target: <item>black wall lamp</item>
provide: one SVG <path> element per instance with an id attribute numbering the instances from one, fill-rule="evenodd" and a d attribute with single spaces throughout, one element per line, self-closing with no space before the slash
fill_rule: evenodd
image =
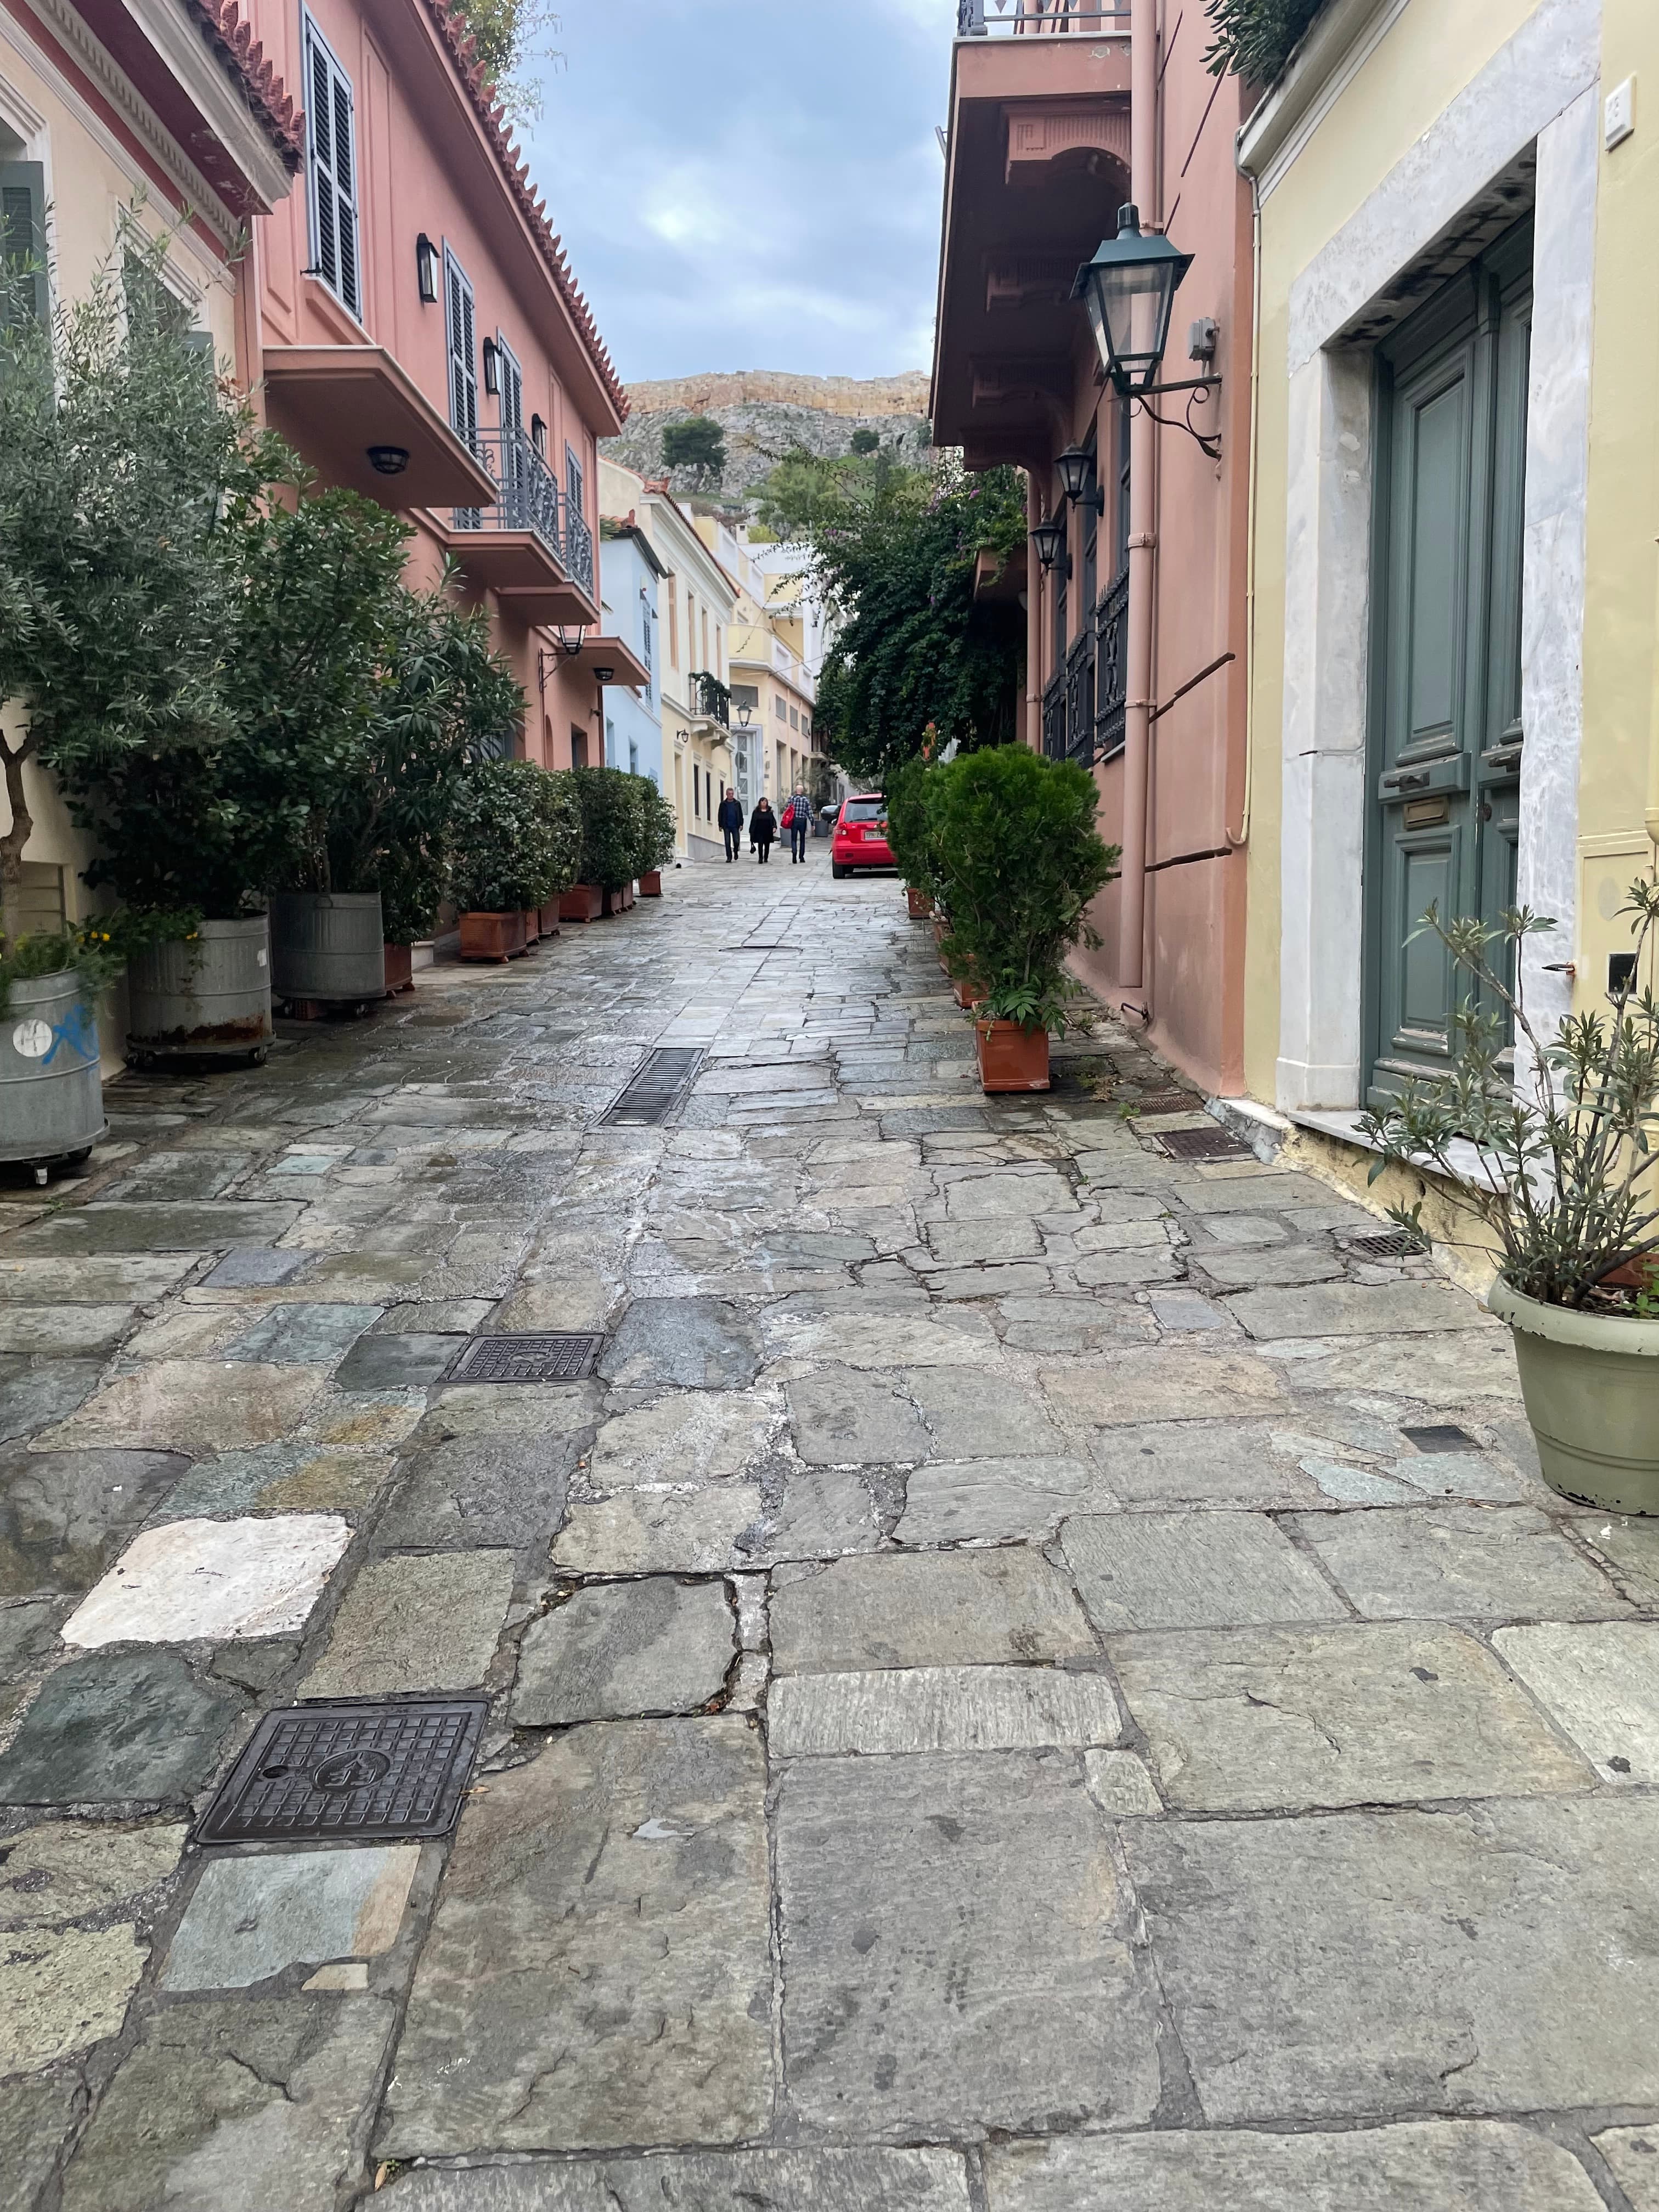
<path id="1" fill-rule="evenodd" d="M 1066 526 L 1063 518 L 1048 518 L 1033 526 L 1030 534 L 1042 568 L 1046 573 L 1059 568 L 1060 574 L 1070 578 L 1071 562 L 1066 546 Z"/>
<path id="2" fill-rule="evenodd" d="M 374 445 L 366 449 L 367 456 L 373 468 L 380 474 L 389 477 L 399 475 L 406 471 L 410 459 L 409 450 L 395 445 Z"/>
<path id="3" fill-rule="evenodd" d="M 500 351 L 495 341 L 487 337 L 483 340 L 482 350 L 484 392 L 489 396 L 500 396 Z"/>
<path id="4" fill-rule="evenodd" d="M 1180 252 L 1162 234 L 1141 232 L 1138 208 L 1130 203 L 1120 209 L 1116 238 L 1103 240 L 1092 259 L 1079 270 L 1072 295 L 1085 305 L 1103 372 L 1121 398 L 1144 404 L 1148 398 L 1185 392 L 1190 395 L 1188 408 L 1221 384 L 1216 374 L 1164 384 L 1156 381 L 1167 344 L 1175 294 L 1190 268 L 1194 257 Z M 1219 438 L 1205 435 L 1188 420 L 1181 423 L 1212 459 L 1220 457 Z M 1146 411 L 1161 423 L 1168 421 L 1146 407 Z"/>
<path id="5" fill-rule="evenodd" d="M 418 292 L 422 304 L 435 304 L 439 297 L 439 260 L 437 250 L 428 235 L 422 232 L 416 241 Z"/>
<path id="6" fill-rule="evenodd" d="M 616 672 L 614 667 L 609 665 L 595 665 L 592 672 L 597 684 L 601 687 L 611 684 L 614 680 Z"/>
<path id="7" fill-rule="evenodd" d="M 1057 456 L 1054 463 L 1066 501 L 1103 515 L 1105 509 L 1105 493 L 1095 477 L 1096 463 L 1094 455 L 1084 447 L 1073 446 Z"/>

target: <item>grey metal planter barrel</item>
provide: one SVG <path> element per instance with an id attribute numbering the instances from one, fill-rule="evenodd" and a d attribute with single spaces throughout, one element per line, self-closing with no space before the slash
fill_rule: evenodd
<path id="1" fill-rule="evenodd" d="M 270 901 L 271 986 L 280 999 L 343 1002 L 382 999 L 386 994 L 381 896 L 377 891 L 366 894 L 291 892 L 274 894 Z"/>
<path id="2" fill-rule="evenodd" d="M 137 1065 L 168 1059 L 264 1059 L 272 1036 L 268 920 L 262 915 L 230 921 L 204 921 L 194 939 L 144 948 L 129 961 L 129 1058 Z"/>
<path id="3" fill-rule="evenodd" d="M 43 1182 L 50 1164 L 82 1159 L 105 1132 L 95 1010 L 72 970 L 13 983 L 7 1012 L 0 1023 L 0 1161 L 32 1165 Z"/>

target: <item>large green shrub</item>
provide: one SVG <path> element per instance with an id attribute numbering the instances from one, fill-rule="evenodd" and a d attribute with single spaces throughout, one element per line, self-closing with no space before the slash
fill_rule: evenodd
<path id="1" fill-rule="evenodd" d="M 459 781 L 452 813 L 452 896 L 462 911 L 507 912 L 541 906 L 568 884 L 570 823 L 567 805 L 553 787 L 566 781 L 526 760 L 491 760 L 475 764 Z"/>
<path id="2" fill-rule="evenodd" d="M 649 776 L 632 776 L 638 835 L 633 873 L 635 877 L 672 866 L 675 858 L 678 830 L 673 809 L 654 781 Z"/>
<path id="3" fill-rule="evenodd" d="M 635 879 L 641 842 L 640 811 L 631 787 L 640 781 L 625 771 L 603 767 L 588 767 L 570 771 L 580 811 L 581 830 L 580 881 L 606 890 L 617 890 Z"/>
<path id="4" fill-rule="evenodd" d="M 1230 71 L 1256 83 L 1269 84 L 1281 73 L 1300 40 L 1328 3 L 1328 0 L 1206 0 L 1215 37 L 1205 57 L 1209 68 L 1217 76 Z"/>
<path id="5" fill-rule="evenodd" d="M 913 757 L 891 773 L 886 784 L 887 842 L 905 883 L 928 895 L 939 908 L 945 904 L 931 811 L 932 799 L 944 771 Z"/>
<path id="6" fill-rule="evenodd" d="M 1077 763 L 1051 762 L 1022 746 L 1007 746 L 970 754 L 930 773 L 927 802 L 928 825 L 950 924 L 942 950 L 953 973 L 975 981 L 986 993 L 985 1014 L 1018 1022 L 1026 1029 L 1065 1027 L 1066 1002 L 1079 988 L 1065 972 L 1065 956 L 1075 945 L 1098 942 L 1086 921 L 1088 906 L 1115 875 L 1119 849 L 1104 845 L 1094 825 L 1098 796 L 1092 777 Z"/>

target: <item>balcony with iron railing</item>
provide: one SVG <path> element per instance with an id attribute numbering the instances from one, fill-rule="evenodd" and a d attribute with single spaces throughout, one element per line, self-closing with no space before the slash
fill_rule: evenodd
<path id="1" fill-rule="evenodd" d="M 1069 647 L 1064 665 L 1046 686 L 1042 702 L 1042 738 L 1043 753 L 1051 760 L 1073 760 L 1088 768 L 1114 757 L 1123 749 L 1126 720 L 1125 623 L 1129 597 L 1127 570 L 1103 592 L 1085 625 Z"/>
<path id="2" fill-rule="evenodd" d="M 715 723 L 722 729 L 730 729 L 731 692 L 712 672 L 693 672 L 690 678 L 692 709 L 694 715 Z"/>
<path id="3" fill-rule="evenodd" d="M 1085 6 L 1081 0 L 958 0 L 957 37 L 964 38 L 1073 35 L 1083 37 L 1127 35 L 1129 24 L 1129 6 L 1103 6 L 1096 0 Z"/>
<path id="4" fill-rule="evenodd" d="M 454 508 L 447 540 L 470 579 L 494 591 L 503 610 L 528 623 L 590 625 L 599 620 L 592 534 L 579 507 L 570 501 L 541 454 L 523 431 L 506 427 L 475 432 L 472 448 L 495 485 L 497 499 L 484 506 Z"/>

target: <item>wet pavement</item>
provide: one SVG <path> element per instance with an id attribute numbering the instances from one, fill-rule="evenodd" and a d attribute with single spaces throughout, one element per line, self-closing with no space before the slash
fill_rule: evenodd
<path id="1" fill-rule="evenodd" d="M 268 1068 L 204 1080 L 124 1079 L 92 1177 L 0 1203 L 0 2202 L 38 2212 L 332 2212 L 372 2196 L 397 2212 L 1656 2212 L 1659 2187 L 1659 1534 L 1564 1505 L 1537 1481 L 1506 1335 L 1427 1261 L 1359 1254 L 1376 1221 L 1305 1170 L 1172 1158 L 1162 1133 L 1195 1126 L 1170 1074 L 1116 1028 L 1066 1048 L 1051 1097 L 988 1103 L 931 942 L 890 878 L 833 884 L 819 845 L 808 866 L 681 871 L 664 896 L 500 968 L 440 968 L 366 1024 L 288 1029 Z M 456 1831 L 439 1840 L 201 1847 L 193 1828 L 263 1715 L 296 1699 L 487 1697 L 483 1750 Z M 599 1334 L 594 1372 L 568 1382 L 445 1383 L 471 1338 L 507 1331 Z M 600 1121 L 656 1048 L 701 1051 L 694 1084 L 659 1127 Z"/>

